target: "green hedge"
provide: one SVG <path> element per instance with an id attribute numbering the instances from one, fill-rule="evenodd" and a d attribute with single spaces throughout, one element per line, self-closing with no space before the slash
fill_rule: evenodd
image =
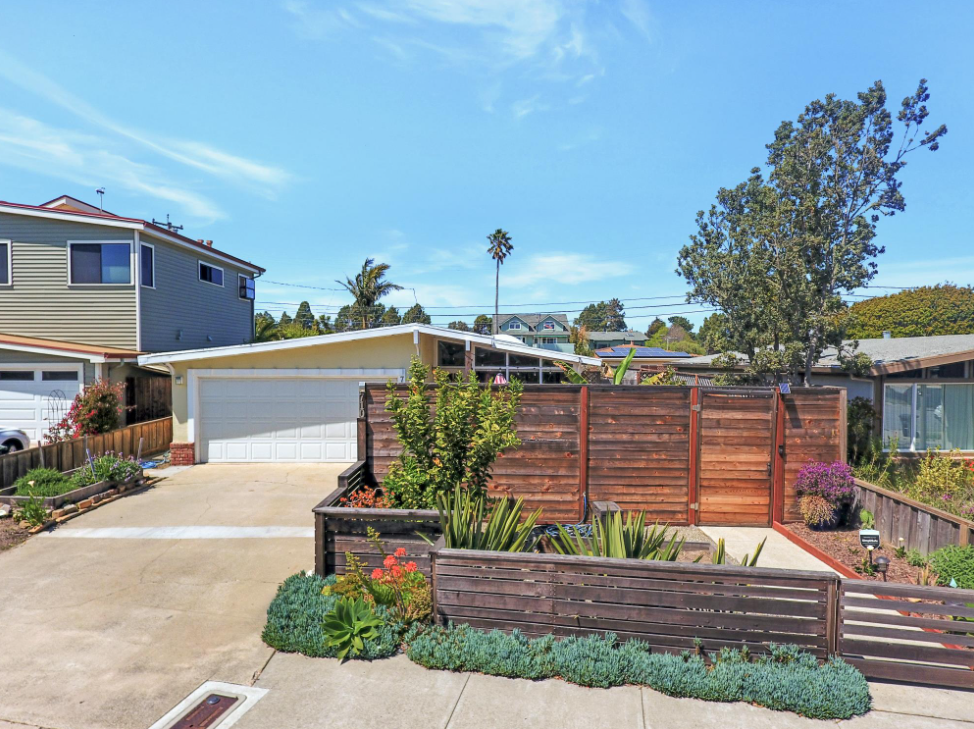
<path id="1" fill-rule="evenodd" d="M 953 578 L 960 589 L 974 589 L 974 546 L 970 545 L 963 546 L 951 545 L 937 550 L 930 555 L 929 562 L 932 568 L 938 575 L 938 584 L 948 586 Z"/>
<path id="2" fill-rule="evenodd" d="M 267 612 L 267 621 L 261 637 L 267 645 L 284 652 L 294 652 L 313 657 L 335 657 L 338 648 L 326 646 L 322 626 L 324 615 L 331 611 L 339 597 L 322 595 L 322 588 L 335 583 L 335 577 L 322 578 L 316 575 L 302 572 L 288 578 L 280 587 Z M 365 648 L 361 655 L 353 657 L 368 660 L 387 657 L 397 652 L 401 643 L 403 630 L 401 625 L 388 622 L 379 629 L 377 639 L 365 642 Z M 375 612 L 382 618 L 388 619 L 388 612 L 380 605 Z"/>
<path id="3" fill-rule="evenodd" d="M 725 649 L 711 656 L 711 666 L 700 656 L 652 653 L 647 645 L 639 641 L 619 642 L 613 634 L 556 640 L 552 635 L 530 641 L 517 631 L 510 635 L 496 631 L 487 633 L 462 625 L 445 628 L 435 626 L 412 638 L 406 653 L 411 660 L 428 668 L 532 679 L 559 677 L 582 686 L 605 687 L 631 684 L 648 686 L 668 695 L 723 702 L 744 701 L 777 710 L 787 710 L 816 719 L 845 719 L 868 712 L 872 704 L 867 682 L 857 669 L 836 658 L 820 666 L 815 657 L 792 646 L 771 646 L 769 656 L 750 657 L 747 652 Z"/>

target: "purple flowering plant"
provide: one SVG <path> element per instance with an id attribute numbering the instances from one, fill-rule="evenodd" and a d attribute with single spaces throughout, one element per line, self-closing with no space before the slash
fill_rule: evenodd
<path id="1" fill-rule="evenodd" d="M 813 495 L 822 497 L 835 504 L 851 499 L 855 493 L 853 472 L 849 465 L 840 461 L 831 463 L 813 462 L 806 465 L 799 471 L 796 482 L 797 491 L 802 495 Z"/>

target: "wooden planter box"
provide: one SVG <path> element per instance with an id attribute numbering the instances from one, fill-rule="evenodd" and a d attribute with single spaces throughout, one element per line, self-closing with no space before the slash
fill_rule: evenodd
<path id="1" fill-rule="evenodd" d="M 41 502 L 44 507 L 50 510 L 58 509 L 64 505 L 80 502 L 96 495 L 112 489 L 117 489 L 121 492 L 130 490 L 144 483 L 144 474 L 141 468 L 135 474 L 122 481 L 104 481 L 88 485 L 56 496 L 43 498 Z M 30 500 L 29 496 L 14 495 L 16 487 L 12 486 L 0 490 L 0 503 L 5 503 L 14 506 L 22 506 Z M 74 471 L 69 471 L 64 475 L 70 475 Z"/>
<path id="2" fill-rule="evenodd" d="M 407 549 L 406 561 L 415 561 L 420 571 L 430 576 L 430 553 L 433 547 L 420 537 L 419 533 L 424 534 L 434 541 L 441 535 L 438 513 L 433 510 L 377 509 L 348 508 L 340 506 L 340 500 L 366 483 L 366 461 L 359 461 L 339 476 L 339 487 L 313 509 L 315 517 L 315 570 L 318 575 L 345 574 L 345 553 L 350 552 L 362 560 L 369 570 L 382 566 L 382 555 L 368 542 L 367 530 L 370 526 L 380 534 L 386 551 L 390 553 L 401 547 Z"/>

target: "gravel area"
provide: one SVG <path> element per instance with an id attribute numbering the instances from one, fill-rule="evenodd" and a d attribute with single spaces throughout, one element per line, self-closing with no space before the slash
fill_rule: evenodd
<path id="1" fill-rule="evenodd" d="M 27 530 L 20 528 L 17 522 L 8 517 L 0 520 L 0 552 L 10 548 L 19 544 L 27 539 L 29 535 Z"/>

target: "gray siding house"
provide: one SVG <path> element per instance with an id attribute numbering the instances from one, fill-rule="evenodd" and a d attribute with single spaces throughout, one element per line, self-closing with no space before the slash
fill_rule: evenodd
<path id="1" fill-rule="evenodd" d="M 53 396 L 69 398 L 92 380 L 163 376 L 158 370 L 137 367 L 138 354 L 249 343 L 253 340 L 255 280 L 264 269 L 211 247 L 211 243 L 191 239 L 143 220 L 110 214 L 66 195 L 39 206 L 0 202 L 0 426 L 20 428 L 39 439 Z"/>

